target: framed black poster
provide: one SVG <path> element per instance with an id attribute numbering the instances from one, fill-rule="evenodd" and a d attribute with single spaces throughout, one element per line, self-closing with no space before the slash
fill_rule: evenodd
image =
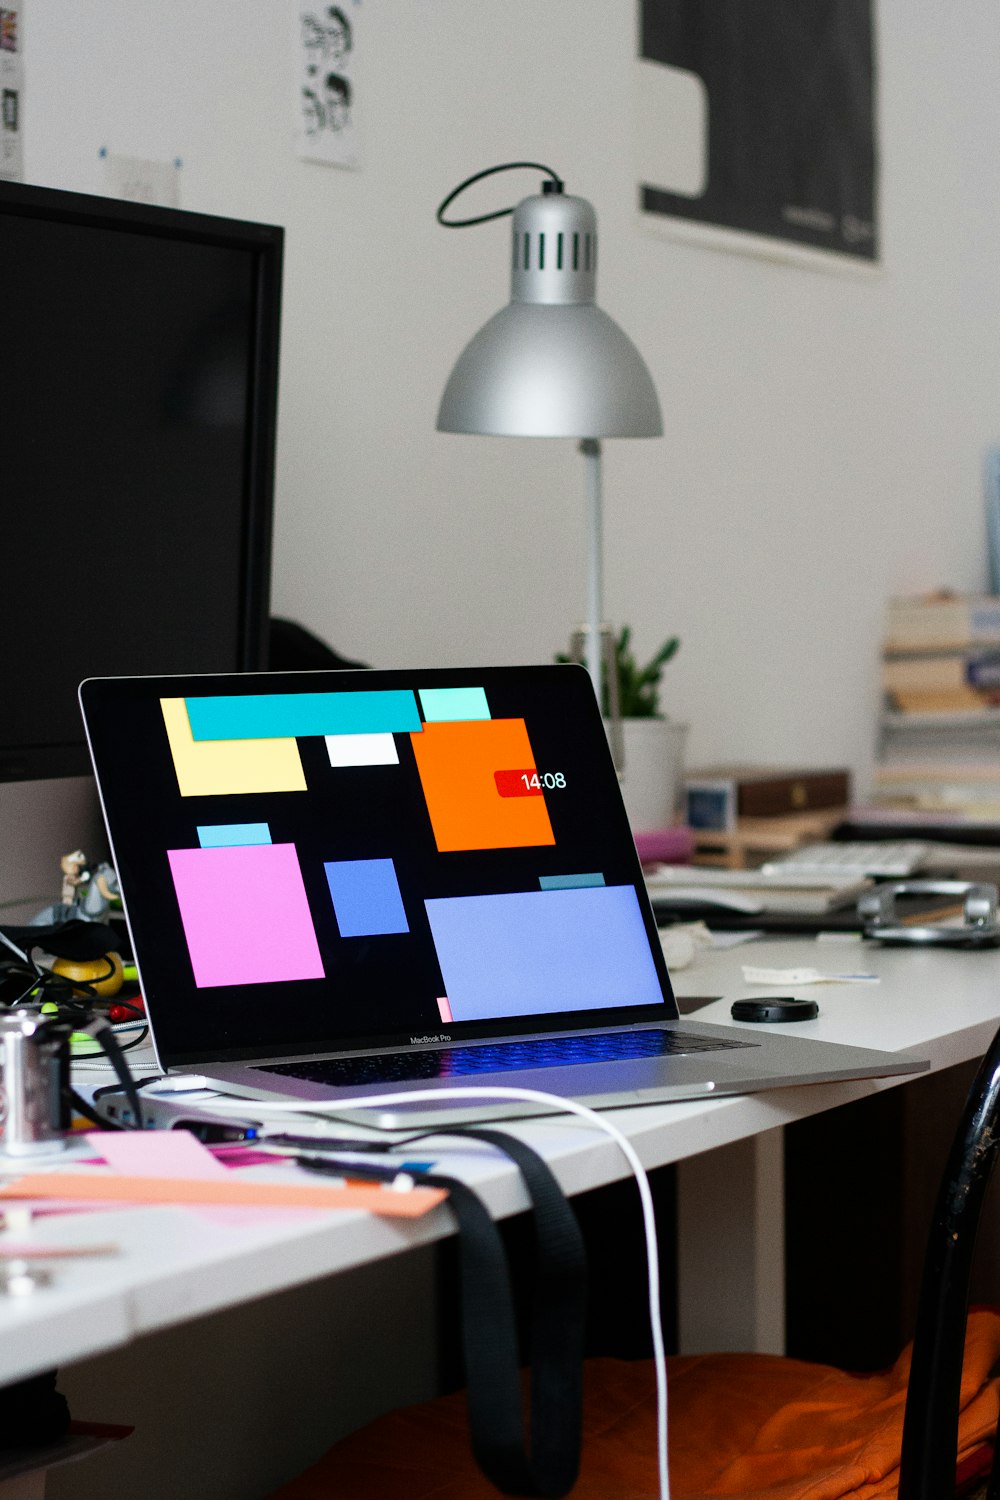
<path id="1" fill-rule="evenodd" d="M 647 222 L 715 229 L 717 241 L 734 248 L 774 254 L 783 246 L 871 265 L 878 263 L 876 99 L 874 0 L 669 0 L 640 0 L 637 106 L 640 210 Z"/>

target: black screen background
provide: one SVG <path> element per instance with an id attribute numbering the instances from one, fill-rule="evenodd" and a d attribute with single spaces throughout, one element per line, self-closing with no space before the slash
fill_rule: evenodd
<path id="1" fill-rule="evenodd" d="M 589 678 L 579 666 L 280 674 L 85 682 L 81 691 L 97 776 L 157 1047 L 164 1066 L 410 1043 L 412 1036 L 443 1034 L 436 999 L 445 992 L 423 902 L 431 897 L 538 889 L 539 875 L 601 871 L 607 885 L 630 884 L 637 890 L 667 1008 L 623 1005 L 627 995 L 608 997 L 613 1009 L 560 1014 L 555 1024 L 566 1029 L 677 1016 L 615 773 Z M 159 698 L 237 693 L 414 689 L 432 686 L 484 686 L 493 718 L 524 718 L 537 770 L 564 773 L 567 788 L 544 793 L 556 844 L 499 850 L 438 853 L 407 734 L 395 735 L 400 766 L 330 768 L 322 737 L 298 739 L 308 791 L 183 798 L 178 794 Z M 198 823 L 267 822 L 273 843 L 295 843 L 326 975 L 320 980 L 196 988 L 165 850 L 196 846 Z M 369 938 L 340 939 L 323 866 L 329 859 L 392 857 L 411 931 Z M 525 1030 L 523 1019 L 454 1024 L 443 1029 L 452 1039 Z M 546 1030 L 548 1019 L 531 1016 L 528 1030 Z"/>

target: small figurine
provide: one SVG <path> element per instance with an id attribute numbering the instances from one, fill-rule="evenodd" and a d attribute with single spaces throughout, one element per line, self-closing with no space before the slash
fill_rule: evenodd
<path id="1" fill-rule="evenodd" d="M 81 849 L 61 857 L 60 866 L 63 876 L 61 894 L 61 903 L 66 906 L 76 905 L 78 888 L 86 878 L 87 858 Z"/>
<path id="2" fill-rule="evenodd" d="M 118 901 L 119 885 L 117 874 L 110 863 L 103 861 L 92 869 L 83 850 L 76 850 L 59 859 L 62 878 L 60 903 L 45 908 L 32 919 L 31 926 L 52 926 L 73 920 L 100 922 Z"/>
<path id="3" fill-rule="evenodd" d="M 81 896 L 77 899 L 78 915 L 86 920 L 101 921 L 116 903 L 119 895 L 119 884 L 116 872 L 111 864 L 105 861 L 98 864 L 92 872 L 88 872 Z"/>
<path id="4" fill-rule="evenodd" d="M 118 877 L 112 865 L 104 860 L 91 868 L 84 851 L 76 850 L 59 859 L 62 876 L 61 901 L 42 910 L 32 920 L 31 925 L 41 927 L 59 926 L 75 920 L 100 923 L 117 900 L 119 892 Z M 50 965 L 52 971 L 75 983 L 88 986 L 86 990 L 77 993 L 95 993 L 103 998 L 118 994 L 123 982 L 123 964 L 119 953 L 112 951 L 94 960 L 73 960 L 57 957 Z"/>

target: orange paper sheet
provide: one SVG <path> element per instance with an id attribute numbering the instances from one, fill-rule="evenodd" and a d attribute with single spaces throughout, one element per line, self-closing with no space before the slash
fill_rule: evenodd
<path id="1" fill-rule="evenodd" d="M 341 1186 L 253 1182 L 242 1179 L 171 1179 L 152 1177 L 54 1172 L 27 1174 L 0 1187 L 0 1200 L 47 1199 L 53 1198 L 151 1204 L 248 1206 L 266 1208 L 360 1208 L 381 1216 L 416 1218 L 431 1210 L 446 1198 L 444 1190 L 418 1186 L 404 1192 L 367 1184 Z"/>

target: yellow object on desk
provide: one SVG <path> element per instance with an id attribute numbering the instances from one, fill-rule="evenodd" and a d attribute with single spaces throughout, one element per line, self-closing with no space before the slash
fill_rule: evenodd
<path id="1" fill-rule="evenodd" d="M 117 953 L 111 952 L 96 959 L 88 960 L 54 959 L 51 965 L 51 971 L 75 983 L 88 985 L 88 990 L 80 993 L 93 992 L 103 997 L 113 996 L 121 989 L 124 977 L 122 960 Z"/>

